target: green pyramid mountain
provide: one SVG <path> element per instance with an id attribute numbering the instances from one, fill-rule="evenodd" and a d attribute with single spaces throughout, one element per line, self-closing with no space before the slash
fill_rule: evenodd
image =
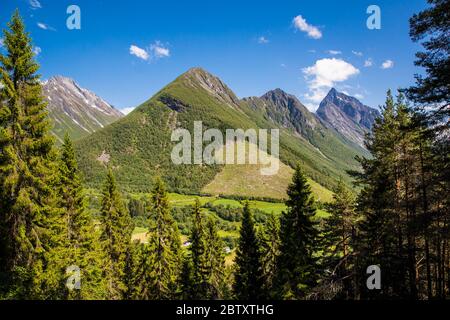
<path id="1" fill-rule="evenodd" d="M 344 171 L 358 168 L 354 156 L 364 154 L 363 149 L 348 141 L 337 132 L 325 127 L 317 117 L 306 109 L 300 107 L 290 110 L 289 105 L 283 104 L 281 99 L 269 99 L 265 96 L 258 98 L 240 99 L 218 78 L 199 68 L 193 68 L 183 74 L 125 117 L 77 142 L 77 152 L 80 166 L 87 184 L 96 187 L 101 183 L 106 166 L 111 166 L 115 171 L 118 181 L 128 191 L 145 191 L 149 189 L 155 176 L 161 176 L 168 184 L 172 191 L 191 193 L 206 193 L 282 198 L 289 181 L 292 167 L 300 163 L 310 178 L 318 194 L 334 187 L 341 175 L 349 185 L 350 181 Z M 253 177 L 258 171 L 244 165 L 174 165 L 171 160 L 171 153 L 175 143 L 171 141 L 171 132 L 177 128 L 183 128 L 193 132 L 194 121 L 203 121 L 203 130 L 214 127 L 225 133 L 225 129 L 280 128 L 280 158 L 282 162 L 280 173 L 269 178 L 260 179 Z M 279 112 L 275 117 L 270 115 Z"/>

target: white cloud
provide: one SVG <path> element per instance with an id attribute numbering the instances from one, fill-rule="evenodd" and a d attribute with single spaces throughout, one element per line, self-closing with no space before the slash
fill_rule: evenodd
<path id="1" fill-rule="evenodd" d="M 314 39 L 318 39 L 322 38 L 322 34 L 320 30 L 316 27 L 307 23 L 307 22 L 300 14 L 293 19 L 293 23 L 295 27 L 296 28 L 301 31 L 307 33 L 309 37 Z"/>
<path id="2" fill-rule="evenodd" d="M 157 58 L 169 57 L 170 55 L 170 50 L 159 41 L 155 41 L 155 43 L 150 46 L 150 50 L 152 54 L 153 57 L 159 59 Z"/>
<path id="3" fill-rule="evenodd" d="M 258 43 L 261 44 L 265 44 L 269 43 L 269 40 L 263 36 L 262 36 L 258 38 Z"/>
<path id="4" fill-rule="evenodd" d="M 352 53 L 355 55 L 360 57 L 364 55 L 363 54 L 362 52 L 352 50 Z"/>
<path id="5" fill-rule="evenodd" d="M 338 50 L 329 50 L 326 52 L 332 55 L 338 55 L 342 54 L 342 52 Z"/>
<path id="6" fill-rule="evenodd" d="M 38 56 L 42 51 L 43 50 L 39 47 L 37 46 L 33 48 L 33 53 L 36 55 L 34 56 Z"/>
<path id="7" fill-rule="evenodd" d="M 373 66 L 373 62 L 372 58 L 367 58 L 369 59 L 366 59 L 364 63 L 364 67 L 369 67 Z"/>
<path id="8" fill-rule="evenodd" d="M 311 49 L 307 51 L 310 53 L 316 53 L 316 50 L 315 49 Z"/>
<path id="9" fill-rule="evenodd" d="M 279 65 L 283 68 L 286 68 L 286 64 L 282 63 Z"/>
<path id="10" fill-rule="evenodd" d="M 354 97 L 360 100 L 363 99 L 364 99 L 364 95 L 360 94 L 356 93 L 358 94 L 354 94 Z"/>
<path id="11" fill-rule="evenodd" d="M 37 0 L 29 0 L 29 3 L 32 9 L 38 9 L 42 8 L 41 3 Z"/>
<path id="12" fill-rule="evenodd" d="M 382 69 L 389 69 L 394 67 L 394 62 L 391 60 L 387 60 L 383 62 L 381 66 Z"/>
<path id="13" fill-rule="evenodd" d="M 318 104 L 326 95 L 329 89 L 339 83 L 347 80 L 351 77 L 360 73 L 359 70 L 349 63 L 341 59 L 331 58 L 316 60 L 315 64 L 309 67 L 302 69 L 303 74 L 308 82 L 309 91 L 310 92 L 304 95 L 306 99 L 313 103 Z M 316 105 L 312 110 L 317 107 Z"/>
<path id="14" fill-rule="evenodd" d="M 127 115 L 135 109 L 135 107 L 130 107 L 121 109 L 119 110 L 125 115 Z"/>
<path id="15" fill-rule="evenodd" d="M 4 42 L 3 38 L 0 38 L 0 48 L 4 46 Z"/>
<path id="16" fill-rule="evenodd" d="M 144 60 L 148 60 L 149 58 L 150 57 L 148 52 L 144 49 L 140 48 L 135 45 L 131 45 L 129 51 L 131 55 L 134 55 L 139 58 Z"/>
<path id="17" fill-rule="evenodd" d="M 44 23 L 40 22 L 39 23 L 38 21 L 37 26 L 40 28 L 44 30 L 55 31 L 56 31 L 55 29 L 48 25 Z"/>
<path id="18" fill-rule="evenodd" d="M 152 45 L 145 49 L 139 47 L 135 45 L 131 45 L 129 51 L 131 55 L 134 55 L 139 58 L 146 61 L 152 60 L 156 60 L 162 58 L 171 56 L 170 55 L 170 50 L 164 45 L 159 41 L 155 41 Z"/>

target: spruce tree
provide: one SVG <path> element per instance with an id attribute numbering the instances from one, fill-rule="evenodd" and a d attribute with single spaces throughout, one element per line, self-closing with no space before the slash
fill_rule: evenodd
<path id="1" fill-rule="evenodd" d="M 208 292 L 208 282 L 210 274 L 208 267 L 208 260 L 206 246 L 207 248 L 205 225 L 201 211 L 201 206 L 199 201 L 197 198 L 193 210 L 193 224 L 189 240 L 191 243 L 190 249 L 192 273 L 192 299 L 206 299 Z"/>
<path id="2" fill-rule="evenodd" d="M 158 178 L 152 191 L 149 211 L 150 219 L 149 244 L 145 246 L 144 250 L 141 256 L 139 269 L 141 286 L 138 290 L 140 299 L 174 299 L 180 297 L 181 294 L 180 289 L 182 270 L 181 242 L 179 232 L 176 224 L 171 215 L 167 192 L 163 182 Z"/>
<path id="3" fill-rule="evenodd" d="M 253 300 L 262 298 L 263 281 L 262 274 L 261 256 L 260 243 L 257 237 L 253 218 L 248 201 L 246 201 L 243 208 L 243 212 L 242 223 L 240 231 L 240 236 L 236 254 L 235 262 L 236 268 L 234 286 L 234 295 L 239 300 Z"/>
<path id="4" fill-rule="evenodd" d="M 47 119 L 46 105 L 43 99 L 41 85 L 37 72 L 40 66 L 35 62 L 31 39 L 17 10 L 8 24 L 8 30 L 4 30 L 4 47 L 6 54 L 0 56 L 0 72 L 1 76 L 0 101 L 0 281 L 0 290 L 6 298 L 48 298 L 63 279 L 60 273 L 44 275 L 50 263 L 49 253 L 60 241 L 56 233 L 60 228 L 58 218 L 61 212 L 57 207 L 54 189 L 57 179 L 56 154 L 53 145 L 53 139 L 49 133 L 49 123 Z"/>
<path id="5" fill-rule="evenodd" d="M 118 300 L 123 299 L 126 295 L 127 289 L 125 276 L 127 253 L 131 241 L 132 225 L 131 218 L 123 202 L 119 191 L 111 168 L 109 168 L 104 186 L 101 210 L 101 235 L 100 240 L 102 244 L 102 248 L 106 256 L 104 266 L 105 278 L 107 290 L 107 298 L 113 300 Z"/>
<path id="6" fill-rule="evenodd" d="M 95 231 L 92 219 L 86 208 L 85 198 L 83 192 L 82 182 L 79 173 L 72 142 L 68 134 L 66 134 L 60 152 L 59 170 L 58 197 L 59 207 L 63 209 L 63 213 L 61 219 L 64 224 L 62 235 L 63 237 L 58 255 L 63 255 L 62 260 L 65 262 L 64 269 L 73 266 L 80 268 L 82 284 L 80 289 L 67 291 L 66 287 L 64 291 L 64 297 L 68 299 L 87 299 L 100 298 L 104 297 L 103 277 L 101 275 L 102 254 L 99 250 L 97 232 Z"/>
<path id="7" fill-rule="evenodd" d="M 206 243 L 208 244 L 206 248 L 206 254 L 208 258 L 207 266 L 209 275 L 207 299 L 223 299 L 226 285 L 224 281 L 225 277 L 225 266 L 224 247 L 223 242 L 218 235 L 218 229 L 215 221 L 210 218 L 207 220 L 206 227 Z"/>
<path id="8" fill-rule="evenodd" d="M 357 216 L 355 212 L 355 198 L 351 191 L 347 189 L 342 180 L 340 180 L 333 196 L 333 202 L 327 206 L 327 211 L 331 214 L 325 221 L 325 226 L 323 232 L 324 241 L 325 243 L 323 255 L 323 266 L 327 271 L 325 283 L 320 294 L 329 298 L 354 298 L 354 285 L 352 282 L 352 275 L 354 263 L 354 242 L 356 235 Z"/>
<path id="9" fill-rule="evenodd" d="M 289 185 L 287 190 L 288 198 L 286 202 L 287 207 L 287 211 L 282 213 L 280 224 L 280 253 L 277 264 L 277 277 L 276 282 L 278 298 L 287 299 L 299 299 L 306 298 L 311 289 L 317 284 L 319 273 L 316 255 L 319 249 L 317 223 L 313 220 L 316 213 L 315 205 L 310 186 L 308 185 L 307 180 L 300 167 L 301 166 L 297 166 L 293 178 L 293 182 Z"/>
<path id="10" fill-rule="evenodd" d="M 263 286 L 264 286 L 263 293 L 266 299 L 275 298 L 274 281 L 277 274 L 277 262 L 280 252 L 280 224 L 279 217 L 274 214 L 270 215 L 265 224 L 261 234 L 261 253 L 263 277 L 264 281 Z"/>

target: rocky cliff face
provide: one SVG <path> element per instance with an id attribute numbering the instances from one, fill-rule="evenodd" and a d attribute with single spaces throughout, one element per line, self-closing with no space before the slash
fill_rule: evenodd
<path id="1" fill-rule="evenodd" d="M 362 146 L 364 145 L 364 137 L 366 133 L 370 131 L 376 119 L 380 114 L 377 110 L 364 105 L 357 99 L 339 92 L 333 88 L 321 103 L 316 113 L 318 117 L 322 119 L 329 127 L 333 128 L 352 141 Z"/>
<path id="2" fill-rule="evenodd" d="M 121 118 L 123 114 L 101 98 L 89 90 L 82 88 L 72 79 L 60 76 L 56 76 L 43 83 L 43 94 L 48 103 L 48 109 L 50 117 L 53 122 L 52 132 L 57 138 L 60 143 L 66 132 L 75 140 L 88 135 Z"/>

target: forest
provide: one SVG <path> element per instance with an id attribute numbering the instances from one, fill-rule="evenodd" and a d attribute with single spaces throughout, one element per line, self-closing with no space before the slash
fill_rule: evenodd
<path id="1" fill-rule="evenodd" d="M 251 208 L 247 199 L 239 199 L 244 207 L 235 210 L 218 206 L 211 208 L 217 216 L 241 222 L 233 264 L 225 264 L 225 243 L 219 235 L 218 222 L 203 214 L 208 205 L 198 201 L 187 209 L 174 211 L 168 199 L 167 182 L 156 176 L 150 181 L 151 191 L 143 201 L 128 199 L 117 182 L 112 166 L 104 169 L 98 216 L 91 215 L 82 176 L 79 171 L 74 144 L 67 135 L 60 148 L 48 131 L 50 126 L 31 38 L 18 11 L 12 17 L 4 34 L 5 53 L 0 55 L 0 299 L 73 300 L 361 300 L 429 300 L 450 298 L 450 148 L 449 139 L 450 95 L 449 26 L 450 0 L 429 0 L 430 7 L 410 18 L 410 34 L 412 41 L 421 43 L 425 51 L 417 53 L 416 65 L 425 69 L 424 75 L 417 75 L 414 86 L 387 93 L 381 113 L 365 143 L 370 156 L 356 158 L 361 169 L 348 172 L 354 183 L 354 189 L 342 181 L 334 188 L 332 202 L 317 204 L 302 166 L 298 164 L 287 192 L 286 209 L 279 215 L 266 215 Z M 381 288 L 373 289 L 367 285 L 369 266 L 377 266 L 381 272 Z M 148 230 L 148 242 L 132 241 L 132 234 L 137 222 Z M 325 217 L 317 218 L 320 207 L 330 214 Z M 73 270 L 78 270 L 81 284 L 73 277 Z M 182 232 L 187 237 L 186 246 L 181 239 Z"/>

